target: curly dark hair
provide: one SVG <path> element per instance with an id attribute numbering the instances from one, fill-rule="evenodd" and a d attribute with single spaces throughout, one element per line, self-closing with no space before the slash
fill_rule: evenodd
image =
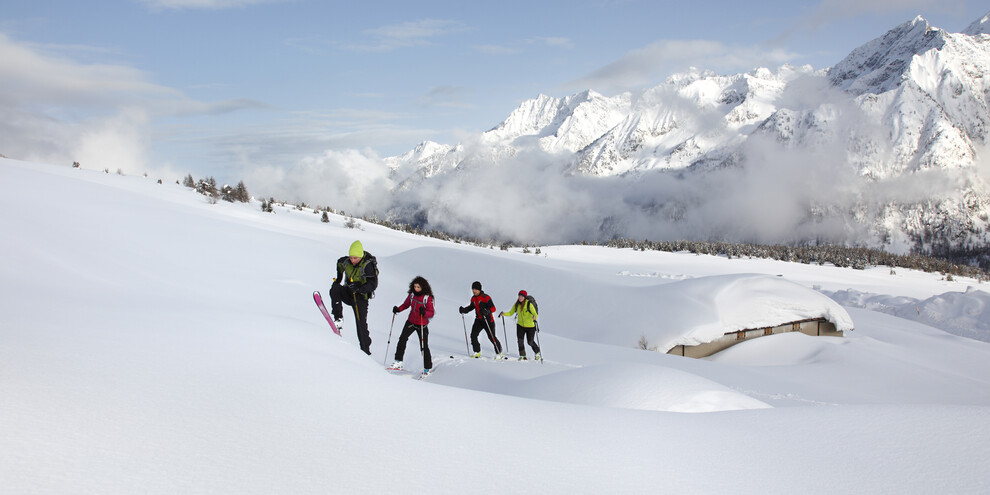
<path id="1" fill-rule="evenodd" d="M 413 294 L 414 292 L 413 286 L 417 284 L 422 288 L 421 294 L 427 295 L 433 297 L 432 290 L 429 283 L 426 279 L 421 276 L 417 276 L 410 282 L 408 292 Z"/>

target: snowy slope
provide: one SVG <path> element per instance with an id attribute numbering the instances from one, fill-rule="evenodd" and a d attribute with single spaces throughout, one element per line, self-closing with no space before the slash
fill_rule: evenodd
<path id="1" fill-rule="evenodd" d="M 620 328 L 646 329 L 668 317 L 699 321 L 676 302 L 656 297 L 662 287 L 712 276 L 763 273 L 809 288 L 924 299 L 950 292 L 986 296 L 973 280 L 945 281 L 931 274 L 881 268 L 862 271 L 764 261 L 572 246 L 545 247 L 541 256 L 473 247 L 406 235 L 371 225 L 349 230 L 341 216 L 324 225 L 312 211 L 278 207 L 275 214 L 262 213 L 257 204 L 214 204 L 182 186 L 129 177 L 0 159 L 0 350 L 0 486 L 8 493 L 259 493 L 454 492 L 638 493 L 661 490 L 685 493 L 986 492 L 990 487 L 985 468 L 990 462 L 990 345 L 896 316 L 848 307 L 855 329 L 842 339 L 783 335 L 749 341 L 703 361 L 637 350 Z M 483 342 L 484 360 L 466 358 L 463 326 L 455 307 L 467 303 L 473 280 L 481 280 L 501 311 L 522 287 L 539 297 L 545 363 L 491 360 L 492 346 Z M 326 291 L 334 262 L 356 237 L 380 260 L 382 280 L 370 314 L 373 356 L 360 353 L 349 317 L 342 338 L 333 335 L 310 299 L 312 290 Z M 396 344 L 388 308 L 401 301 L 409 280 L 418 273 L 428 277 L 437 295 L 438 314 L 430 326 L 436 371 L 422 382 L 382 370 Z M 983 310 L 942 308 L 943 312 L 962 311 L 986 322 Z M 411 367 L 419 363 L 414 342 L 404 358 Z"/>

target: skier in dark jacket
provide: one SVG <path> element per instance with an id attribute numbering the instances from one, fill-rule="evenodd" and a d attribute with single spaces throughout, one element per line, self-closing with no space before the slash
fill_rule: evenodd
<path id="1" fill-rule="evenodd" d="M 428 343 L 429 332 L 428 327 L 429 320 L 434 316 L 434 303 L 432 290 L 427 280 L 421 276 L 417 276 L 411 281 L 406 299 L 400 306 L 393 306 L 392 313 L 396 314 L 410 307 L 410 313 L 404 326 L 396 347 L 395 358 L 392 368 L 401 370 L 403 366 L 403 358 L 408 338 L 415 332 L 419 335 L 423 358 L 424 374 L 429 373 L 433 365 Z"/>
<path id="2" fill-rule="evenodd" d="M 336 274 L 330 289 L 333 318 L 339 324 L 342 319 L 342 303 L 352 306 L 355 315 L 357 336 L 361 350 L 370 355 L 371 340 L 367 321 L 369 300 L 373 295 L 378 283 L 378 272 L 376 259 L 371 253 L 365 252 L 360 241 L 354 241 L 349 250 L 348 256 L 339 258 L 336 265 Z"/>
<path id="3" fill-rule="evenodd" d="M 478 280 L 472 283 L 472 290 L 473 296 L 469 305 L 458 309 L 462 315 L 474 310 L 476 318 L 472 327 L 471 340 L 473 353 L 470 357 L 479 358 L 481 354 L 481 345 L 477 336 L 484 330 L 489 339 L 493 344 L 495 351 L 496 359 L 503 359 L 502 346 L 495 333 L 495 325 L 493 314 L 496 310 L 495 306 L 490 296 L 483 292 L 481 283 Z"/>

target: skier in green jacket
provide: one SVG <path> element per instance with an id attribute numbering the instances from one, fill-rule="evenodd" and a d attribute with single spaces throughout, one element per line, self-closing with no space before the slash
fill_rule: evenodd
<path id="1" fill-rule="evenodd" d="M 370 355 L 371 340 L 367 321 L 369 301 L 378 285 L 378 271 L 376 259 L 372 254 L 365 251 L 360 241 L 354 241 L 350 247 L 348 256 L 339 258 L 336 265 L 336 274 L 330 289 L 333 318 L 338 324 L 342 319 L 342 303 L 352 306 L 355 315 L 357 336 L 361 350 Z"/>
<path id="2" fill-rule="evenodd" d="M 536 308 L 527 298 L 528 294 L 525 290 L 520 290 L 518 294 L 518 298 L 509 311 L 503 312 L 501 316 L 511 316 L 518 313 L 517 320 L 517 340 L 520 360 L 527 360 L 524 344 L 524 336 L 535 354 L 535 359 L 540 361 L 541 355 L 539 346 L 535 340 L 537 330 L 536 323 L 538 316 Z"/>

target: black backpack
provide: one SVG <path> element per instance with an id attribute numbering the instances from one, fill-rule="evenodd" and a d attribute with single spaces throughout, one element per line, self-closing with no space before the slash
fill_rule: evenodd
<path id="1" fill-rule="evenodd" d="M 365 257 L 369 258 L 368 264 L 374 266 L 375 280 L 375 285 L 372 291 L 369 295 L 369 299 L 374 297 L 378 284 L 379 268 L 378 270 L 377 260 L 373 254 L 366 252 Z"/>
<path id="2" fill-rule="evenodd" d="M 539 315 L 539 311 L 537 302 L 535 298 L 531 295 L 527 295 L 526 298 L 527 301 L 532 304 L 535 313 Z"/>

